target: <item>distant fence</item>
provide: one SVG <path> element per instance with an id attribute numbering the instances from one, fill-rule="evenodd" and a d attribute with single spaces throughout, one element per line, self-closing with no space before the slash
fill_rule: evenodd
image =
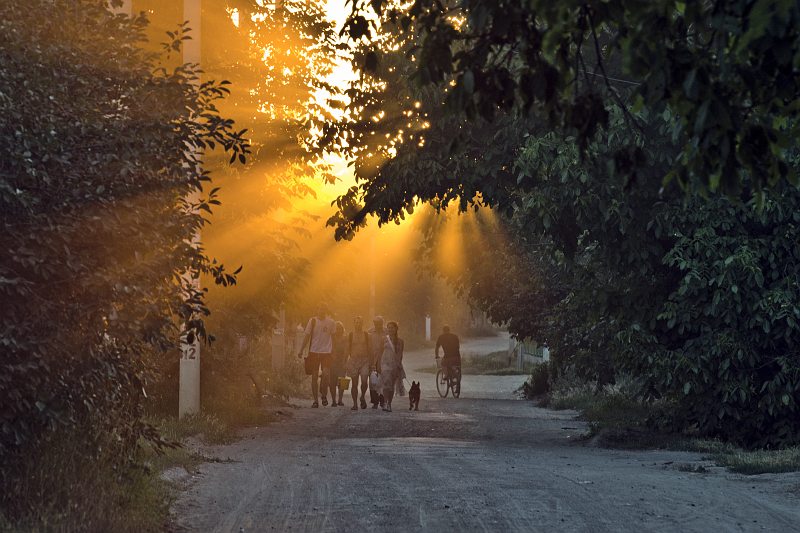
<path id="1" fill-rule="evenodd" d="M 518 340 L 510 337 L 509 342 L 509 355 L 516 363 L 517 370 L 522 370 L 526 364 L 539 363 L 549 361 L 549 349 L 547 345 L 540 345 L 535 341 L 530 339 Z"/>

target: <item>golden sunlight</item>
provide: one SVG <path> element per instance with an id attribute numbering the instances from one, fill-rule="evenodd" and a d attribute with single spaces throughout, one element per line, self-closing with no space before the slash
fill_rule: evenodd
<path id="1" fill-rule="evenodd" d="M 400 221 L 379 227 L 372 218 L 351 242 L 336 242 L 326 222 L 335 211 L 332 202 L 356 184 L 352 163 L 344 155 L 329 153 L 315 161 L 304 156 L 304 144 L 318 134 L 325 120 L 345 120 L 346 96 L 336 95 L 345 105 L 329 106 L 333 94 L 325 88 L 344 89 L 359 78 L 347 59 L 339 56 L 312 34 L 320 27 L 306 24 L 318 15 L 334 25 L 332 34 L 337 35 L 351 9 L 345 0 L 329 0 L 305 3 L 302 16 L 290 2 L 277 9 L 272 2 L 259 2 L 254 11 L 232 6 L 203 10 L 203 68 L 210 79 L 230 79 L 233 96 L 220 104 L 221 109 L 249 131 L 255 155 L 243 170 L 220 165 L 222 205 L 215 208 L 212 224 L 203 230 L 203 241 L 209 253 L 230 267 L 243 266 L 236 287 L 219 290 L 207 281 L 212 304 L 257 305 L 284 293 L 293 295 L 284 303 L 289 321 L 302 317 L 317 294 L 324 294 L 338 318 L 377 313 L 396 318 L 419 334 L 427 314 L 456 324 L 469 314 L 468 308 L 442 280 L 422 275 L 418 262 L 422 232 L 427 219 L 418 215 L 420 208 Z M 424 147 L 423 133 L 430 125 L 419 102 L 410 98 L 397 104 L 404 120 L 368 152 L 378 165 L 394 157 L 400 142 Z M 435 265 L 451 272 L 464 262 L 465 217 L 452 216 L 452 220 L 434 219 L 442 234 L 432 256 Z M 403 293 L 421 291 L 428 294 L 424 300 L 405 301 Z M 377 110 L 372 119 L 376 121 L 386 120 L 387 111 Z M 153 0 L 147 0 L 156 19 L 161 11 Z M 178 12 L 163 11 L 167 18 L 181 19 Z M 159 25 L 169 27 L 166 18 Z"/>

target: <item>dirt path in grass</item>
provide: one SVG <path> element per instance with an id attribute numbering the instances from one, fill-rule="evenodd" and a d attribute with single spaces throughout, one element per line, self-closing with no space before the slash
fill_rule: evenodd
<path id="1" fill-rule="evenodd" d="M 406 354 L 406 367 L 411 379 L 422 378 L 423 398 L 418 412 L 408 411 L 405 398 L 396 399 L 393 413 L 369 409 L 355 412 L 346 407 L 310 409 L 306 404 L 285 410 L 290 416 L 265 428 L 249 429 L 235 444 L 207 448 L 204 452 L 226 461 L 201 465 L 172 508 L 178 529 L 199 532 L 280 531 L 682 531 L 800 531 L 800 474 L 745 476 L 730 473 L 703 460 L 699 454 L 661 451 L 625 451 L 591 448 L 574 441 L 586 429 L 573 412 L 545 410 L 513 397 L 522 376 L 464 376 L 462 397 L 458 400 L 437 398 L 431 373 L 416 374 L 413 369 L 431 365 L 429 350 Z M 507 340 L 500 338 L 464 346 L 488 352 L 504 348 Z"/>

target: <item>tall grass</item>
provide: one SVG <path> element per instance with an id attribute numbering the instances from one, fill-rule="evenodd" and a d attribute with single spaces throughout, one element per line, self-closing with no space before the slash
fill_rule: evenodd
<path id="1" fill-rule="evenodd" d="M 745 450 L 734 445 L 716 440 L 700 439 L 688 434 L 677 434 L 657 429 L 655 422 L 669 410 L 669 406 L 660 401 L 642 401 L 636 394 L 638 387 L 633 380 L 622 378 L 614 385 L 609 385 L 598 389 L 596 382 L 583 382 L 573 376 L 568 375 L 553 384 L 548 401 L 548 407 L 555 409 L 577 409 L 589 423 L 590 434 L 598 438 L 602 445 L 615 448 L 659 448 L 706 453 L 707 458 L 737 473 L 748 474 L 779 473 L 800 471 L 800 447 L 793 447 L 780 450 Z"/>
<path id="2" fill-rule="evenodd" d="M 163 531 L 168 527 L 169 511 L 175 488 L 159 477 L 167 467 L 181 466 L 190 472 L 209 459 L 183 447 L 167 448 L 157 451 L 150 444 L 142 442 L 133 462 L 123 461 L 116 439 L 93 427 L 88 427 L 82 432 L 55 432 L 35 447 L 23 450 L 9 468 L 0 472 L 0 532 L 140 532 Z M 263 402 L 284 402 L 305 392 L 306 381 L 301 364 L 290 359 L 282 370 L 265 372 L 255 386 L 249 376 L 230 375 L 215 381 L 212 388 L 207 389 L 200 414 L 180 418 L 166 413 L 177 407 L 167 402 L 154 404 L 146 422 L 156 427 L 163 440 L 179 443 L 192 436 L 207 444 L 224 444 L 235 440 L 238 427 L 268 424 L 274 418 Z M 96 448 L 87 445 L 90 434 L 107 440 L 100 453 L 92 455 L 86 451 Z"/>
<path id="3" fill-rule="evenodd" d="M 222 444 L 230 442 L 235 439 L 235 428 L 231 425 L 222 421 L 218 416 L 211 414 L 199 413 L 180 418 L 172 416 L 149 420 L 154 425 L 165 440 L 180 442 L 189 437 L 197 436 L 204 442 L 208 444 Z"/>
<path id="4" fill-rule="evenodd" d="M 97 455 L 89 456 L 84 452 L 86 440 L 84 435 L 62 432 L 54 435 L 38 448 L 18 458 L 12 472 L 4 471 L 0 525 L 2 530 L 34 532 L 43 531 L 96 532 L 100 531 L 133 532 L 163 531 L 166 524 L 170 500 L 168 488 L 155 471 L 133 464 L 120 463 L 114 448 L 110 446 Z"/>
<path id="5" fill-rule="evenodd" d="M 539 363 L 525 363 L 522 369 L 518 369 L 514 361 L 509 356 L 507 351 L 503 350 L 483 355 L 466 355 L 462 356 L 461 370 L 463 375 L 523 375 L 530 374 Z M 418 369 L 423 372 L 436 373 L 439 367 L 434 366 Z"/>
<path id="6" fill-rule="evenodd" d="M 606 443 L 624 447 L 649 447 L 653 445 L 654 433 L 647 422 L 654 410 L 653 404 L 637 398 L 635 384 L 629 380 L 621 379 L 615 385 L 607 385 L 598 389 L 596 382 L 581 382 L 575 379 L 563 378 L 553 385 L 549 398 L 548 406 L 554 409 L 574 409 L 580 411 L 589 423 L 591 434 L 603 433 Z"/>
<path id="7" fill-rule="evenodd" d="M 749 475 L 772 473 L 779 473 L 800 471 L 800 445 L 783 449 L 769 450 L 758 449 L 754 450 L 746 450 L 729 443 L 706 439 L 688 439 L 681 442 L 678 448 L 698 452 L 706 453 L 708 458 L 714 461 L 721 466 L 725 466 L 734 472 Z"/>

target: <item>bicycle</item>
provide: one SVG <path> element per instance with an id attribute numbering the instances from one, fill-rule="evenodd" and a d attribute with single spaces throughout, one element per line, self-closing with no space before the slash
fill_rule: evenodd
<path id="1" fill-rule="evenodd" d="M 461 369 L 460 365 L 455 365 L 450 367 L 451 372 L 449 376 L 445 377 L 444 373 L 445 369 L 441 365 L 441 359 L 437 356 L 436 361 L 438 369 L 436 376 L 436 385 L 437 391 L 442 398 L 446 398 L 451 391 L 454 398 L 460 398 L 461 382 Z"/>

